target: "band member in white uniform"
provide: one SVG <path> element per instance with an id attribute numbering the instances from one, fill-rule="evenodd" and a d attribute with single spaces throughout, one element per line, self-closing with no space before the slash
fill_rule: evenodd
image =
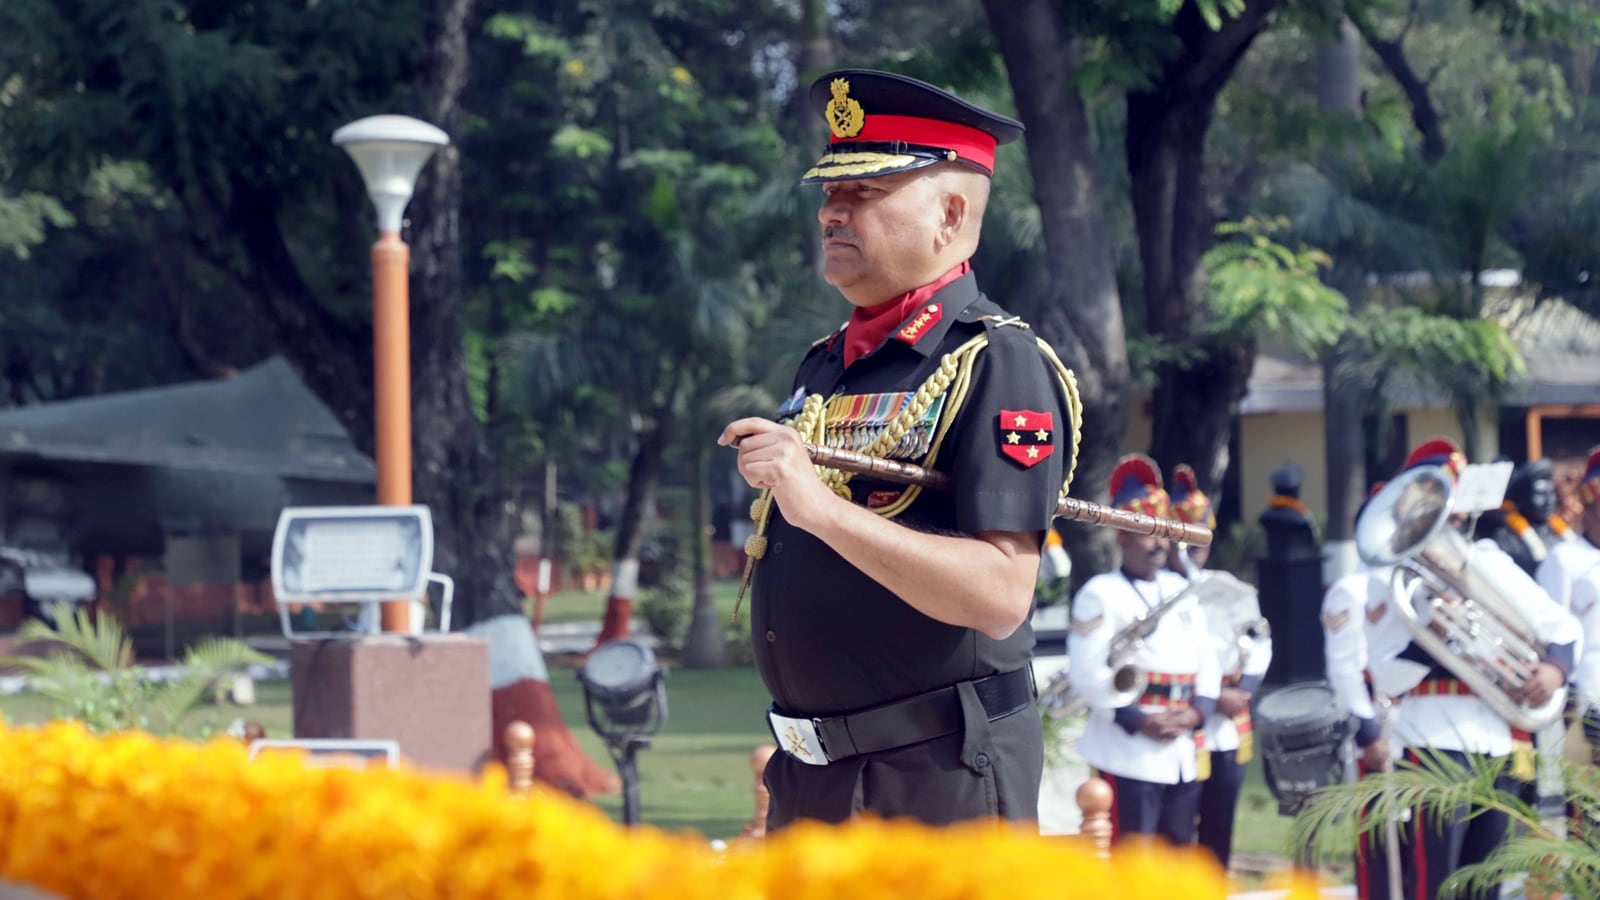
<path id="1" fill-rule="evenodd" d="M 1387 736 L 1376 705 L 1367 673 L 1368 655 L 1366 633 L 1368 621 L 1387 613 L 1392 567 L 1363 567 L 1336 580 L 1325 593 L 1321 613 L 1324 636 L 1326 679 L 1343 706 L 1358 723 L 1354 738 L 1359 753 L 1356 762 L 1358 778 L 1382 771 L 1392 762 L 1391 748 L 1395 746 Z M 1391 895 L 1387 852 L 1382 831 L 1365 831 L 1359 839 L 1355 854 L 1357 896 L 1363 900 L 1403 900 Z M 1399 855 L 1403 895 L 1407 898 L 1414 896 L 1414 868 L 1403 848 Z M 1383 711 L 1392 729 L 1396 709 Z M 1381 481 L 1372 492 L 1382 488 Z"/>
<path id="2" fill-rule="evenodd" d="M 1250 703 L 1264 679 L 1272 654 L 1270 632 L 1263 626 L 1255 589 L 1226 571 L 1205 569 L 1210 547 L 1193 546 L 1185 548 L 1175 547 L 1169 555 L 1169 568 L 1188 579 L 1189 570 L 1179 555 L 1185 552 L 1204 585 L 1196 591 L 1206 614 L 1222 678 L 1216 712 L 1206 718 L 1204 732 L 1209 759 L 1209 777 L 1203 781 L 1197 827 L 1198 843 L 1212 852 L 1225 871 L 1229 867 L 1237 805 L 1244 778 L 1244 767 L 1254 755 Z M 1169 494 L 1175 519 L 1216 530 L 1216 518 L 1211 500 L 1199 489 L 1197 476 L 1191 466 L 1180 464 L 1173 470 Z"/>
<path id="3" fill-rule="evenodd" d="M 1502 760 L 1518 751 L 1511 765 L 1503 769 L 1496 788 L 1515 795 L 1520 783 L 1534 777 L 1531 735 L 1515 731 L 1496 711 L 1425 650 L 1413 642 L 1398 613 L 1388 609 L 1368 627 L 1369 663 L 1376 692 L 1402 699 L 1403 712 L 1394 729 L 1412 764 L 1426 764 L 1418 750 L 1468 768 L 1484 758 Z M 1534 706 L 1543 704 L 1568 681 L 1581 646 L 1581 629 L 1575 617 L 1557 605 L 1513 560 L 1489 540 L 1473 544 L 1473 564 L 1506 589 L 1506 599 L 1528 623 L 1544 653 L 1528 681 L 1512 695 L 1515 701 Z M 1507 836 L 1507 817 L 1490 808 L 1470 809 L 1463 807 L 1444 817 L 1425 810 L 1415 815 L 1407 838 L 1416 863 L 1418 897 L 1437 898 L 1444 880 L 1458 868 L 1484 860 Z M 1424 465 L 1442 465 L 1457 476 L 1465 461 L 1453 443 L 1440 439 L 1420 445 L 1407 461 L 1406 469 Z"/>
<path id="4" fill-rule="evenodd" d="M 1593 542 L 1600 537 L 1600 446 L 1591 451 L 1578 486 L 1578 497 L 1583 506 L 1580 521 L 1584 534 L 1551 545 L 1547 556 L 1536 571 L 1536 579 L 1557 604 L 1571 611 L 1583 628 L 1583 647 L 1573 678 L 1575 693 L 1572 708 L 1581 715 L 1583 736 L 1588 745 L 1588 760 L 1600 764 L 1600 548 Z"/>
<path id="5" fill-rule="evenodd" d="M 1096 576 L 1084 584 L 1073 600 L 1068 644 L 1072 684 L 1092 709 L 1078 748 L 1081 755 L 1113 788 L 1113 842 L 1128 834 L 1156 834 L 1178 845 L 1194 843 L 1201 784 L 1210 755 L 1199 751 L 1204 738 L 1203 724 L 1216 708 L 1220 685 L 1217 655 L 1211 651 L 1203 610 L 1192 594 L 1184 594 L 1187 580 L 1165 568 L 1171 544 L 1163 538 L 1119 532 L 1116 539 L 1122 556 L 1120 569 Z M 1169 518 L 1171 505 L 1158 469 L 1147 456 L 1133 455 L 1121 459 L 1109 479 L 1114 507 Z M 1139 694 L 1115 691 L 1111 658 L 1119 632 L 1165 608 L 1148 635 L 1122 661 L 1146 674 L 1147 686 Z"/>

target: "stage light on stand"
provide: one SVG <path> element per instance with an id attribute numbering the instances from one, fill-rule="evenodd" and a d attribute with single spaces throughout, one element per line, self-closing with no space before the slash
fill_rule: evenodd
<path id="1" fill-rule="evenodd" d="M 607 642 L 591 652 L 577 674 L 584 691 L 586 716 L 592 728 L 605 742 L 623 782 L 623 822 L 628 825 L 638 824 L 639 794 L 636 756 L 638 749 L 650 746 L 650 738 L 664 727 L 667 719 L 667 702 L 664 681 L 667 671 L 659 666 L 651 648 L 635 640 L 621 639 Z"/>

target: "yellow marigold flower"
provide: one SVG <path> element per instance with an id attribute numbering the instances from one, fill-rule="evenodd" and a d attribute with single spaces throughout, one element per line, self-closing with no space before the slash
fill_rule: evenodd
<path id="1" fill-rule="evenodd" d="M 505 898 L 535 896 L 685 900 L 814 899 L 818 897 L 1058 898 L 1064 888 L 1074 897 L 1131 900 L 1226 897 L 1225 878 L 1206 854 L 1143 846 L 1122 847 L 1111 862 L 1096 858 L 1078 843 L 987 822 L 935 829 L 910 823 L 863 820 L 840 828 L 807 823 L 717 854 L 698 836 L 669 834 L 647 827 L 624 829 L 595 808 L 538 786 L 523 799 L 507 794 L 503 770 L 492 766 L 479 781 L 402 769 L 317 769 L 292 754 L 271 754 L 250 762 L 241 744 L 226 739 L 200 745 L 130 733 L 96 737 L 74 723 L 56 723 L 38 728 L 0 728 L 0 879 L 28 884 L 64 898 L 369 898 Z M 1309 880 L 1294 884 L 1295 896 L 1313 896 Z"/>
<path id="2" fill-rule="evenodd" d="M 566 61 L 563 65 L 563 69 L 566 74 L 573 77 L 581 77 L 587 70 L 586 64 L 581 59 L 573 58 Z"/>
<path id="3" fill-rule="evenodd" d="M 675 66 L 670 69 L 670 77 L 680 85 L 687 86 L 693 84 L 693 77 L 689 71 L 684 67 L 680 66 Z"/>

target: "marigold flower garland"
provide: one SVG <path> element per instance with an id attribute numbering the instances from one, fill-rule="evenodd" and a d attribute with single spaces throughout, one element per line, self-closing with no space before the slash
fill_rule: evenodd
<path id="1" fill-rule="evenodd" d="M 289 754 L 265 755 L 250 763 L 242 746 L 226 739 L 199 745 L 133 733 L 96 737 L 75 723 L 59 722 L 35 728 L 0 728 L 0 880 L 30 885 L 63 898 L 391 898 L 610 897 L 715 898 L 919 897 L 924 898 L 1115 898 L 1121 900 L 1225 897 L 1227 882 L 1203 852 L 1132 846 L 1107 863 L 1075 842 L 1032 835 L 987 823 L 937 829 L 899 822 L 861 821 L 843 827 L 805 826 L 716 853 L 699 836 L 617 826 L 593 807 L 538 789 L 524 799 L 507 795 L 503 771 L 493 766 L 479 781 L 407 770 L 311 768 Z M 1316 891 L 1302 883 L 1293 896 L 1311 898 Z"/>

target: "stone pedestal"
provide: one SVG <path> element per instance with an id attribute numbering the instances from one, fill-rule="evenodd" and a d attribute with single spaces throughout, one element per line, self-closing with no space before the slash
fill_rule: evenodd
<path id="1" fill-rule="evenodd" d="M 397 741 L 402 757 L 421 767 L 471 772 L 489 760 L 492 739 L 488 644 L 484 639 L 457 634 L 380 634 L 292 641 L 290 663 L 295 738 L 391 739 Z"/>

